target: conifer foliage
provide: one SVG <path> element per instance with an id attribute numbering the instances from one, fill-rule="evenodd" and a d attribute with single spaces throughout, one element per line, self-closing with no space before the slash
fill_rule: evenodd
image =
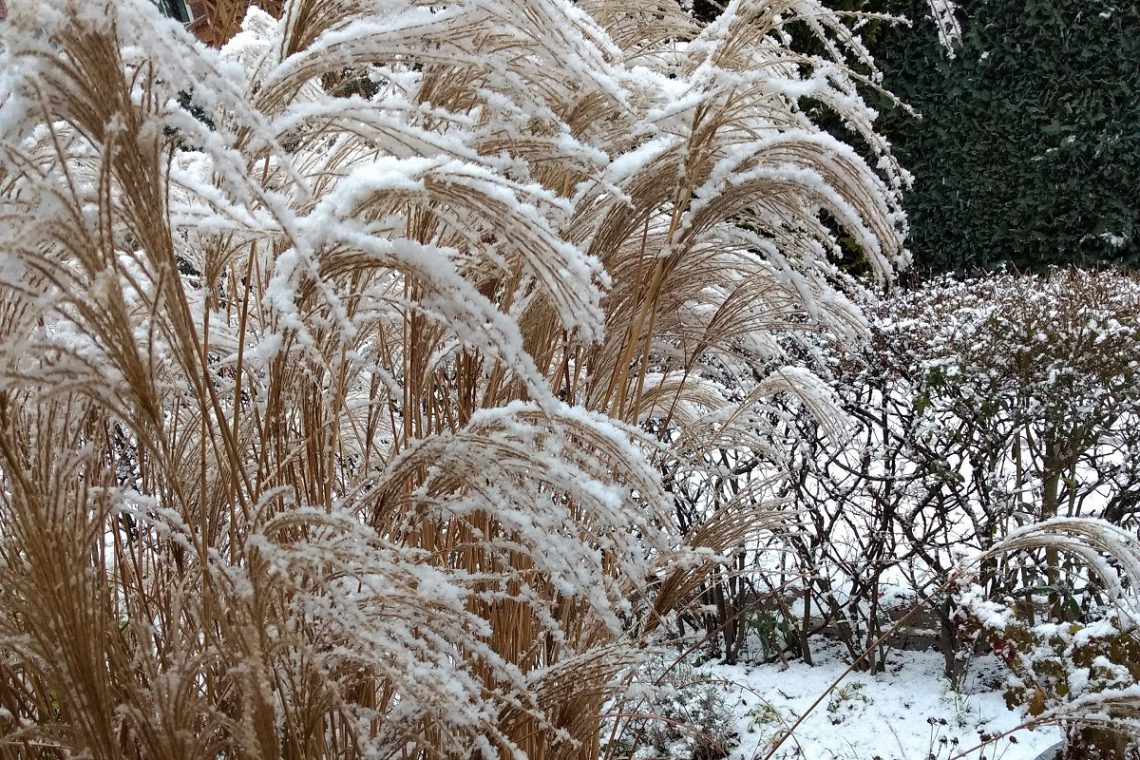
<path id="1" fill-rule="evenodd" d="M 707 25 L 671 2 L 291 0 L 279 20 L 256 8 L 220 51 L 207 48 L 144 0 L 49 0 L 14 5 L 0 41 L 0 752 L 24 756 L 163 757 L 596 757 L 604 712 L 645 632 L 698 581 L 706 558 L 770 518 L 744 500 L 683 538 L 675 534 L 660 473 L 698 470 L 718 438 L 755 435 L 765 394 L 794 391 L 824 408 L 807 373 L 787 368 L 774 335 L 808 328 L 854 336 L 862 321 L 832 284 L 837 232 L 857 242 L 881 279 L 903 262 L 898 172 L 847 67 L 871 64 L 844 22 L 812 0 L 737 0 Z M 865 145 L 857 152 L 812 123 L 824 105 Z M 659 589 L 648 612 L 630 604 L 653 573 Z M 790 40 L 814 34 L 827 57 L 796 54 Z"/>

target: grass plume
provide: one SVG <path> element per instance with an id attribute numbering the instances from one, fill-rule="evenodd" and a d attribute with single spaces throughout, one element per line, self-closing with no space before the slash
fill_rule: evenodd
<path id="1" fill-rule="evenodd" d="M 210 50 L 143 0 L 58 0 L 14 6 L 0 51 L 0 572 L 0 752 L 9 756 L 180 757 L 596 757 L 603 710 L 638 651 L 627 600 L 660 574 L 659 614 L 678 602 L 701 569 L 691 550 L 721 548 L 759 523 L 733 514 L 683 540 L 673 532 L 661 463 L 698 468 L 711 436 L 748 435 L 765 392 L 812 391 L 810 380 L 781 366 L 778 335 L 809 327 L 856 335 L 861 319 L 833 285 L 837 229 L 863 247 L 872 270 L 887 278 L 903 259 L 897 196 L 902 180 L 847 69 L 863 55 L 849 29 L 813 0 L 744 0 L 704 27 L 673 3 L 461 2 L 452 5 L 291 0 L 278 18 L 253 8 L 233 35 L 234 4 L 214 3 L 220 51 Z M 800 100 L 829 106 L 864 144 L 860 154 L 817 126 Z M 808 57 L 788 49 L 789 29 L 819 35 L 832 57 Z"/>

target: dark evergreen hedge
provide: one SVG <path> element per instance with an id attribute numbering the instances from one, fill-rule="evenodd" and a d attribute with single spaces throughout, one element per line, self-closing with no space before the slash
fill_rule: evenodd
<path id="1" fill-rule="evenodd" d="M 883 103 L 883 124 L 904 164 L 916 175 L 915 187 L 906 204 L 912 222 L 911 246 L 919 273 L 1011 266 L 1032 270 L 1058 264 L 1134 266 L 1140 262 L 1140 30 L 1140 4 L 1132 0 L 973 0 L 963 9 L 964 41 L 953 61 L 938 46 L 935 30 L 925 13 L 925 0 L 870 0 L 868 8 L 903 13 L 916 20 L 912 28 L 870 29 L 872 46 L 887 76 L 887 86 L 924 114 L 920 122 Z"/>

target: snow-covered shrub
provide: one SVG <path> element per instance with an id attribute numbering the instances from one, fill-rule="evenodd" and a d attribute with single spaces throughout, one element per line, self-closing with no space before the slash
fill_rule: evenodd
<path id="1" fill-rule="evenodd" d="M 837 293 L 829 263 L 837 223 L 883 279 L 902 261 L 898 192 L 902 179 L 846 66 L 863 55 L 856 35 L 815 0 L 734 0 L 707 26 L 671 2 L 291 0 L 280 19 L 254 9 L 223 49 L 211 51 L 144 0 L 51 0 L 14 4 L 0 35 L 0 647 L 5 683 L 0 729 L 5 741 L 101 757 L 593 757 L 605 706 L 640 651 L 636 644 L 770 513 L 743 494 L 683 538 L 673 529 L 662 471 L 682 480 L 716 475 L 707 451 L 750 438 L 771 394 L 794 391 L 811 403 L 819 385 L 782 355 L 772 334 L 809 328 L 854 338 L 863 328 L 856 308 Z M 814 125 L 808 109 L 831 108 L 865 146 L 857 152 Z M 828 58 L 792 52 L 790 25 L 818 36 Z M 638 620 L 630 601 L 654 579 L 657 592 Z"/>
<path id="2" fill-rule="evenodd" d="M 1056 516 L 1092 516 L 1127 525 L 1134 523 L 1140 483 L 1137 471 L 1137 416 L 1140 411 L 1140 281 L 1128 274 L 1066 270 L 1043 276 L 997 275 L 961 283 L 947 281 L 894 301 L 889 328 L 894 335 L 920 333 L 924 349 L 908 369 L 915 381 L 914 404 L 922 411 L 917 439 L 929 448 L 945 453 L 949 468 L 960 474 L 954 487 L 972 528 L 968 543 L 984 551 L 1009 529 Z M 1041 563 L 1044 573 L 1032 582 L 1054 593 L 1055 605 L 1069 583 L 1054 554 Z M 1024 585 L 1029 568 L 995 568 L 987 581 L 995 590 L 1010 582 Z"/>
<path id="3" fill-rule="evenodd" d="M 991 554 L 1003 554 L 1039 547 L 1070 554 L 1094 578 L 1104 586 L 1109 601 L 1086 614 L 1087 622 L 1038 621 L 1014 595 L 996 599 L 975 582 L 960 595 L 969 631 L 982 637 L 1011 671 L 1005 697 L 1010 707 L 1023 706 L 1034 721 L 1062 723 L 1067 739 L 1064 759 L 1126 760 L 1140 754 L 1140 616 L 1140 598 L 1134 580 L 1140 570 L 1140 542 L 1133 533 L 1102 521 L 1059 518 L 1012 532 L 995 547 Z"/>
<path id="4" fill-rule="evenodd" d="M 1007 622 L 1003 631 L 990 633 L 993 650 L 1011 670 L 1013 677 L 1005 693 L 1010 708 L 1023 706 L 1032 717 L 1040 716 L 1048 710 L 1101 701 L 1106 693 L 1126 693 L 1140 683 L 1140 638 L 1134 630 L 1123 630 L 1116 619 L 1111 617 L 1094 625 L 1075 623 L 1040 623 L 1030 626 L 1022 622 Z M 1110 710 L 1104 714 L 1107 726 L 1074 725 L 1067 730 L 1069 757 L 1125 758 L 1128 745 L 1127 734 L 1110 725 L 1114 716 Z"/>
<path id="5" fill-rule="evenodd" d="M 804 632 L 827 623 L 855 658 L 880 637 L 900 611 L 939 587 L 961 561 L 993 546 L 1010 529 L 1054 516 L 1092 516 L 1134 527 L 1140 495 L 1140 425 L 1140 282 L 1131 274 L 1072 270 L 1037 276 L 996 274 L 964 282 L 943 280 L 866 302 L 872 340 L 855 346 L 822 334 L 805 345 L 804 361 L 829 378 L 836 402 L 848 418 L 847 436 L 832 436 L 801 403 L 786 402 L 768 447 L 785 452 L 784 468 L 758 466 L 751 479 L 779 483 L 775 494 L 798 514 L 802 530 L 773 543 L 785 551 L 778 566 L 785 600 L 798 608 Z M 1052 595 L 1054 610 L 1076 621 L 1101 595 L 1047 548 L 1037 556 L 997 557 L 983 571 L 987 586 L 995 594 L 1017 587 L 1023 594 Z M 961 642 L 952 597 L 940 593 L 925 624 L 941 638 L 950 678 L 955 676 Z M 875 668 L 885 648 L 863 661 Z M 798 646 L 810 656 L 808 641 Z"/>
<path id="6" fill-rule="evenodd" d="M 627 699 L 621 703 L 608 736 L 603 738 L 602 753 L 605 758 L 615 760 L 655 760 L 659 758 L 674 758 L 678 760 L 722 760 L 740 741 L 735 731 L 736 717 L 723 684 L 696 676 L 688 666 L 682 663 L 654 660 L 645 664 L 635 676 Z M 639 716 L 637 720 L 625 720 L 626 714 Z"/>

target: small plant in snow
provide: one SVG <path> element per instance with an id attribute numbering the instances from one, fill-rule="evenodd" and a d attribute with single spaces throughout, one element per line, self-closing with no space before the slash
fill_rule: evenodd
<path id="1" fill-rule="evenodd" d="M 728 692 L 722 683 L 697 678 L 688 666 L 657 661 L 639 673 L 635 691 L 643 695 L 640 699 L 626 701 L 621 707 L 612 732 L 613 740 L 603 744 L 603 756 L 613 760 L 655 760 L 667 758 L 681 760 L 718 760 L 727 756 L 740 739 L 735 732 L 736 717 L 729 702 Z"/>
<path id="2" fill-rule="evenodd" d="M 767 731 L 784 724 L 784 718 L 777 709 L 767 702 L 764 702 L 749 710 L 747 714 L 748 726 L 750 730 L 755 731 L 762 730 Z"/>
<path id="3" fill-rule="evenodd" d="M 977 717 L 977 710 L 971 701 L 970 695 L 964 693 L 958 689 L 952 689 L 948 694 L 940 699 L 953 711 L 953 721 L 958 728 L 967 728 Z"/>
<path id="4" fill-rule="evenodd" d="M 925 760 L 936 760 L 953 757 L 960 742 L 958 738 L 945 735 L 944 730 L 948 724 L 947 719 L 930 717 L 925 720 L 930 727 L 930 748 Z"/>
<path id="5" fill-rule="evenodd" d="M 864 693 L 865 684 L 855 681 L 838 686 L 833 692 L 827 704 L 826 709 L 830 716 L 831 722 L 836 725 L 861 712 L 868 705 L 872 704 L 873 700 L 868 694 Z"/>
<path id="6" fill-rule="evenodd" d="M 795 633 L 792 629 L 792 625 L 779 611 L 759 610 L 750 617 L 751 630 L 756 642 L 759 646 L 761 659 L 766 661 L 784 652 L 795 640 Z"/>

